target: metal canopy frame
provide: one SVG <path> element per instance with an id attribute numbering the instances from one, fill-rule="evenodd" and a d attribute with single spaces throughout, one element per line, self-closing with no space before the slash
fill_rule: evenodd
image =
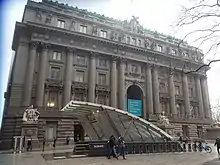
<path id="1" fill-rule="evenodd" d="M 71 100 L 65 107 L 61 109 L 62 113 L 63 113 L 77 117 L 81 123 L 85 131 L 88 135 L 90 139 L 95 140 L 108 140 L 109 136 L 113 135 L 117 137 L 122 135 L 127 142 L 147 142 L 150 138 L 154 142 L 161 142 L 164 138 L 168 139 L 173 140 L 174 138 L 156 126 L 149 122 L 141 118 L 131 114 L 125 111 L 108 106 L 87 102 L 75 101 Z"/>

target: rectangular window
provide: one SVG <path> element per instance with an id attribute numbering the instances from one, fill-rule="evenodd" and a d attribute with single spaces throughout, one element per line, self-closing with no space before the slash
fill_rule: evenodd
<path id="1" fill-rule="evenodd" d="M 161 52 L 163 51 L 163 47 L 160 45 L 158 45 L 157 48 L 158 51 Z"/>
<path id="2" fill-rule="evenodd" d="M 204 139 L 203 134 L 203 127 L 201 126 L 197 126 L 197 131 L 198 137 L 202 139 L 203 137 Z"/>
<path id="3" fill-rule="evenodd" d="M 171 50 L 171 54 L 175 56 L 176 55 L 176 51 L 177 50 L 173 49 Z"/>
<path id="4" fill-rule="evenodd" d="M 189 127 L 187 125 L 183 125 L 182 128 L 183 133 L 183 137 L 189 137 Z"/>
<path id="5" fill-rule="evenodd" d="M 189 97 L 193 97 L 194 95 L 194 93 L 193 88 L 189 88 Z"/>
<path id="6" fill-rule="evenodd" d="M 77 70 L 76 72 L 75 81 L 80 82 L 84 82 L 84 71 L 81 71 Z"/>
<path id="7" fill-rule="evenodd" d="M 83 93 L 75 93 L 74 98 L 75 101 L 84 101 L 84 97 Z"/>
<path id="8" fill-rule="evenodd" d="M 179 86 L 175 86 L 175 93 L 176 95 L 180 95 L 180 87 Z"/>
<path id="9" fill-rule="evenodd" d="M 56 92 L 49 92 L 49 96 L 47 102 L 47 107 L 57 107 L 58 105 L 58 93 Z"/>
<path id="10" fill-rule="evenodd" d="M 46 127 L 45 136 L 46 140 L 52 141 L 55 136 L 56 138 L 57 130 L 57 123 L 55 122 L 46 122 Z"/>
<path id="11" fill-rule="evenodd" d="M 141 40 L 139 38 L 138 42 L 138 46 L 141 46 Z"/>
<path id="12" fill-rule="evenodd" d="M 132 65 L 131 68 L 131 72 L 133 73 L 137 73 L 138 71 L 138 67 L 136 65 Z"/>
<path id="13" fill-rule="evenodd" d="M 101 85 L 106 85 L 106 74 L 99 73 L 99 82 L 97 82 Z"/>
<path id="14" fill-rule="evenodd" d="M 87 33 L 87 26 L 84 25 L 80 25 L 80 32 L 83 33 Z"/>
<path id="15" fill-rule="evenodd" d="M 132 38 L 132 45 L 136 45 L 136 39 L 134 38 Z"/>
<path id="16" fill-rule="evenodd" d="M 106 105 L 106 99 L 105 95 L 98 95 L 98 104 Z"/>
<path id="17" fill-rule="evenodd" d="M 61 28 L 65 28 L 65 21 L 61 20 L 58 20 L 57 23 L 57 27 Z"/>
<path id="18" fill-rule="evenodd" d="M 52 59 L 55 60 L 61 60 L 61 56 L 62 56 L 61 52 L 53 52 L 53 54 Z"/>
<path id="19" fill-rule="evenodd" d="M 51 67 L 50 76 L 50 78 L 55 79 L 59 79 L 60 75 L 60 68 L 58 67 Z"/>
<path id="20" fill-rule="evenodd" d="M 107 67 L 107 60 L 105 59 L 99 59 L 99 66 L 103 67 Z"/>
<path id="21" fill-rule="evenodd" d="M 79 55 L 77 55 L 77 64 L 79 64 L 84 65 L 86 62 L 85 56 Z"/>
<path id="22" fill-rule="evenodd" d="M 130 37 L 127 37 L 127 44 L 130 44 Z"/>
<path id="23" fill-rule="evenodd" d="M 107 38 L 107 31 L 101 30 L 100 33 L 100 37 Z"/>

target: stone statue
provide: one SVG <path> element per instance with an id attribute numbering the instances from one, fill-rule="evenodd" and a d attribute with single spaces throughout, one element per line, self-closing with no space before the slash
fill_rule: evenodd
<path id="1" fill-rule="evenodd" d="M 94 24 L 93 23 L 93 27 L 92 34 L 94 35 L 98 35 L 98 29 L 96 25 Z"/>
<path id="2" fill-rule="evenodd" d="M 138 22 L 139 17 L 132 16 L 132 18 L 130 22 L 131 30 L 135 32 L 138 32 L 139 20 Z"/>
<path id="3" fill-rule="evenodd" d="M 159 124 L 166 126 L 169 126 L 170 124 L 169 119 L 168 119 L 166 115 L 165 117 L 165 112 L 164 112 L 160 115 L 159 116 L 159 122 L 158 120 Z"/>
<path id="4" fill-rule="evenodd" d="M 156 48 L 156 43 L 153 41 L 150 46 L 151 51 L 152 50 L 155 50 Z"/>
<path id="5" fill-rule="evenodd" d="M 38 121 L 38 120 L 40 113 L 36 110 L 38 109 L 33 108 L 33 105 L 31 105 L 31 106 L 27 108 L 24 112 L 22 121 L 27 122 L 34 122 Z"/>
<path id="6" fill-rule="evenodd" d="M 52 19 L 53 15 L 50 13 L 49 13 L 46 18 L 46 23 L 50 23 Z"/>
<path id="7" fill-rule="evenodd" d="M 120 33 L 118 37 L 118 41 L 120 42 L 124 42 L 125 40 L 125 35 L 122 33 Z"/>
<path id="8" fill-rule="evenodd" d="M 149 39 L 145 38 L 144 43 L 145 48 L 149 48 L 150 44 L 150 43 Z"/>
<path id="9" fill-rule="evenodd" d="M 75 30 L 75 25 L 76 23 L 74 19 L 72 22 L 71 29 L 74 30 Z"/>
<path id="10" fill-rule="evenodd" d="M 36 17 L 40 20 L 42 20 L 42 12 L 41 11 L 37 11 L 36 13 Z"/>
<path id="11" fill-rule="evenodd" d="M 117 33 L 113 31 L 111 33 L 111 39 L 113 40 L 117 40 Z"/>

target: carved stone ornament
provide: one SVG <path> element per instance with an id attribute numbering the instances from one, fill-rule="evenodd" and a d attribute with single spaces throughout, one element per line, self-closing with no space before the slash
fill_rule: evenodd
<path id="1" fill-rule="evenodd" d="M 71 25 L 71 29 L 74 30 L 75 30 L 75 26 L 76 24 L 75 20 L 73 20 Z"/>
<path id="2" fill-rule="evenodd" d="M 42 20 L 42 12 L 41 11 L 37 11 L 36 13 L 36 17 L 38 20 Z"/>
<path id="3" fill-rule="evenodd" d="M 165 112 L 163 112 L 163 113 L 159 115 L 159 119 L 158 123 L 161 125 L 165 126 L 169 126 L 170 124 L 169 119 L 168 119 L 166 115 L 165 117 Z"/>
<path id="4" fill-rule="evenodd" d="M 116 32 L 112 31 L 111 34 L 110 38 L 113 40 L 117 40 L 117 36 L 118 34 Z"/>
<path id="5" fill-rule="evenodd" d="M 150 40 L 146 38 L 145 37 L 144 44 L 145 48 L 150 48 Z"/>
<path id="6" fill-rule="evenodd" d="M 125 40 L 125 35 L 122 33 L 120 33 L 118 39 L 119 42 L 124 42 Z"/>
<path id="7" fill-rule="evenodd" d="M 94 23 L 93 25 L 92 34 L 94 35 L 98 35 L 98 29 L 96 25 Z"/>
<path id="8" fill-rule="evenodd" d="M 48 15 L 47 13 L 46 22 L 47 23 L 51 23 L 51 21 L 53 16 L 50 12 Z"/>
<path id="9" fill-rule="evenodd" d="M 22 121 L 30 123 L 37 122 L 40 114 L 37 110 L 38 109 L 33 108 L 33 105 L 32 105 L 29 107 L 24 111 Z"/>
<path id="10" fill-rule="evenodd" d="M 132 16 L 132 19 L 130 21 L 124 20 L 126 21 L 123 21 L 122 25 L 123 23 L 123 28 L 130 30 L 137 33 L 143 34 L 144 33 L 144 29 L 143 28 L 140 24 L 138 20 L 140 18 L 138 17 Z"/>

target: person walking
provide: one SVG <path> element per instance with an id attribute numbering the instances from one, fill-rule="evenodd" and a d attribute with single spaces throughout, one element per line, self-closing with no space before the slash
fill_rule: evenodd
<path id="1" fill-rule="evenodd" d="M 220 139 L 218 137 L 215 142 L 214 146 L 217 146 L 217 150 L 219 156 L 220 154 Z"/>
<path id="2" fill-rule="evenodd" d="M 27 151 L 32 151 L 32 138 L 29 138 L 27 142 Z"/>
<path id="3" fill-rule="evenodd" d="M 53 143 L 53 147 L 55 150 L 56 146 L 56 142 L 57 138 L 55 137 L 54 136 Z"/>
<path id="4" fill-rule="evenodd" d="M 126 158 L 125 157 L 125 142 L 122 136 L 120 136 L 118 140 L 119 152 L 118 156 L 119 156 L 121 155 L 125 161 Z"/>
<path id="5" fill-rule="evenodd" d="M 44 152 L 46 140 L 45 141 L 45 137 L 43 137 L 43 145 L 42 152 Z"/>
<path id="6" fill-rule="evenodd" d="M 114 136 L 112 134 L 110 138 L 109 137 L 108 146 L 108 150 L 109 148 L 108 153 L 108 158 L 109 160 L 111 156 L 112 156 L 117 159 L 118 159 L 116 151 L 116 140 Z"/>

